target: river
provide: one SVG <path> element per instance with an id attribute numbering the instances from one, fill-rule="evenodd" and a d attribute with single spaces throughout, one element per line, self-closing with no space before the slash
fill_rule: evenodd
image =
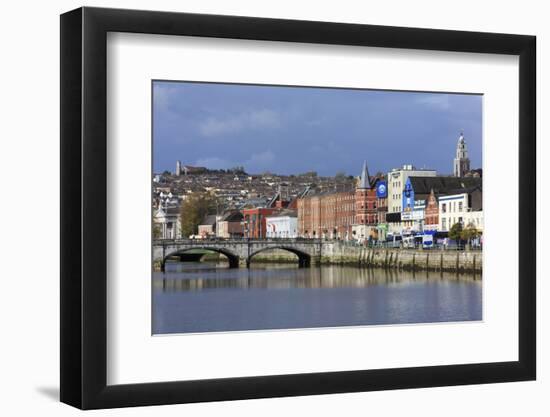
<path id="1" fill-rule="evenodd" d="M 167 263 L 165 272 L 155 272 L 153 278 L 153 334 L 309 328 L 344 326 L 471 321 L 482 319 L 482 281 L 479 275 L 430 272 L 414 272 L 339 266 L 327 266 L 300 268 L 291 264 L 252 264 L 250 269 L 242 268 L 229 269 L 226 264 L 200 262 L 190 263 Z"/>

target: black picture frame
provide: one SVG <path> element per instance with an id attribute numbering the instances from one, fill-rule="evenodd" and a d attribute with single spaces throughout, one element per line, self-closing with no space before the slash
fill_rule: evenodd
<path id="1" fill-rule="evenodd" d="M 536 378 L 536 115 L 536 38 L 532 36 L 288 20 L 163 12 L 92 8 L 85 7 L 63 14 L 61 18 L 61 333 L 61 401 L 82 409 L 89 409 L 321 394 L 532 380 Z M 517 55 L 519 59 L 519 251 L 519 361 L 505 362 L 298 374 L 119 385 L 107 386 L 107 304 L 106 266 L 107 250 L 107 180 L 106 41 L 108 32 L 122 32 L 328 44 Z"/>

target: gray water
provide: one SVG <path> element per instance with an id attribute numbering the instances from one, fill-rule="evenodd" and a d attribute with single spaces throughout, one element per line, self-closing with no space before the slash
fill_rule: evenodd
<path id="1" fill-rule="evenodd" d="M 344 326 L 469 321 L 482 320 L 482 282 L 480 276 L 433 272 L 411 272 L 338 266 L 299 268 L 293 265 L 269 264 L 252 264 L 251 268 L 228 269 L 226 264 L 204 263 L 167 263 L 166 273 L 153 273 L 153 334 L 276 329 L 310 328 Z"/>

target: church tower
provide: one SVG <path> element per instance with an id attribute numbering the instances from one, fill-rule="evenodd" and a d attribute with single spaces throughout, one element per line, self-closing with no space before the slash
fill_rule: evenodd
<path id="1" fill-rule="evenodd" d="M 458 140 L 454 162 L 454 168 L 453 172 L 455 177 L 463 177 L 466 173 L 470 171 L 470 161 L 468 158 L 467 148 L 463 132 L 461 132 Z"/>
<path id="2" fill-rule="evenodd" d="M 373 208 L 375 210 L 375 191 L 372 187 L 366 161 L 365 160 L 363 167 L 355 193 L 355 223 L 359 225 L 366 225 L 374 222 Z"/>

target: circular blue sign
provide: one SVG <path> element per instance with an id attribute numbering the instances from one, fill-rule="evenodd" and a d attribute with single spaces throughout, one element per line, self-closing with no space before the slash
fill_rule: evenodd
<path id="1" fill-rule="evenodd" d="M 376 191 L 378 199 L 379 198 L 383 198 L 387 197 L 387 186 L 385 181 L 381 181 L 378 185 Z"/>

